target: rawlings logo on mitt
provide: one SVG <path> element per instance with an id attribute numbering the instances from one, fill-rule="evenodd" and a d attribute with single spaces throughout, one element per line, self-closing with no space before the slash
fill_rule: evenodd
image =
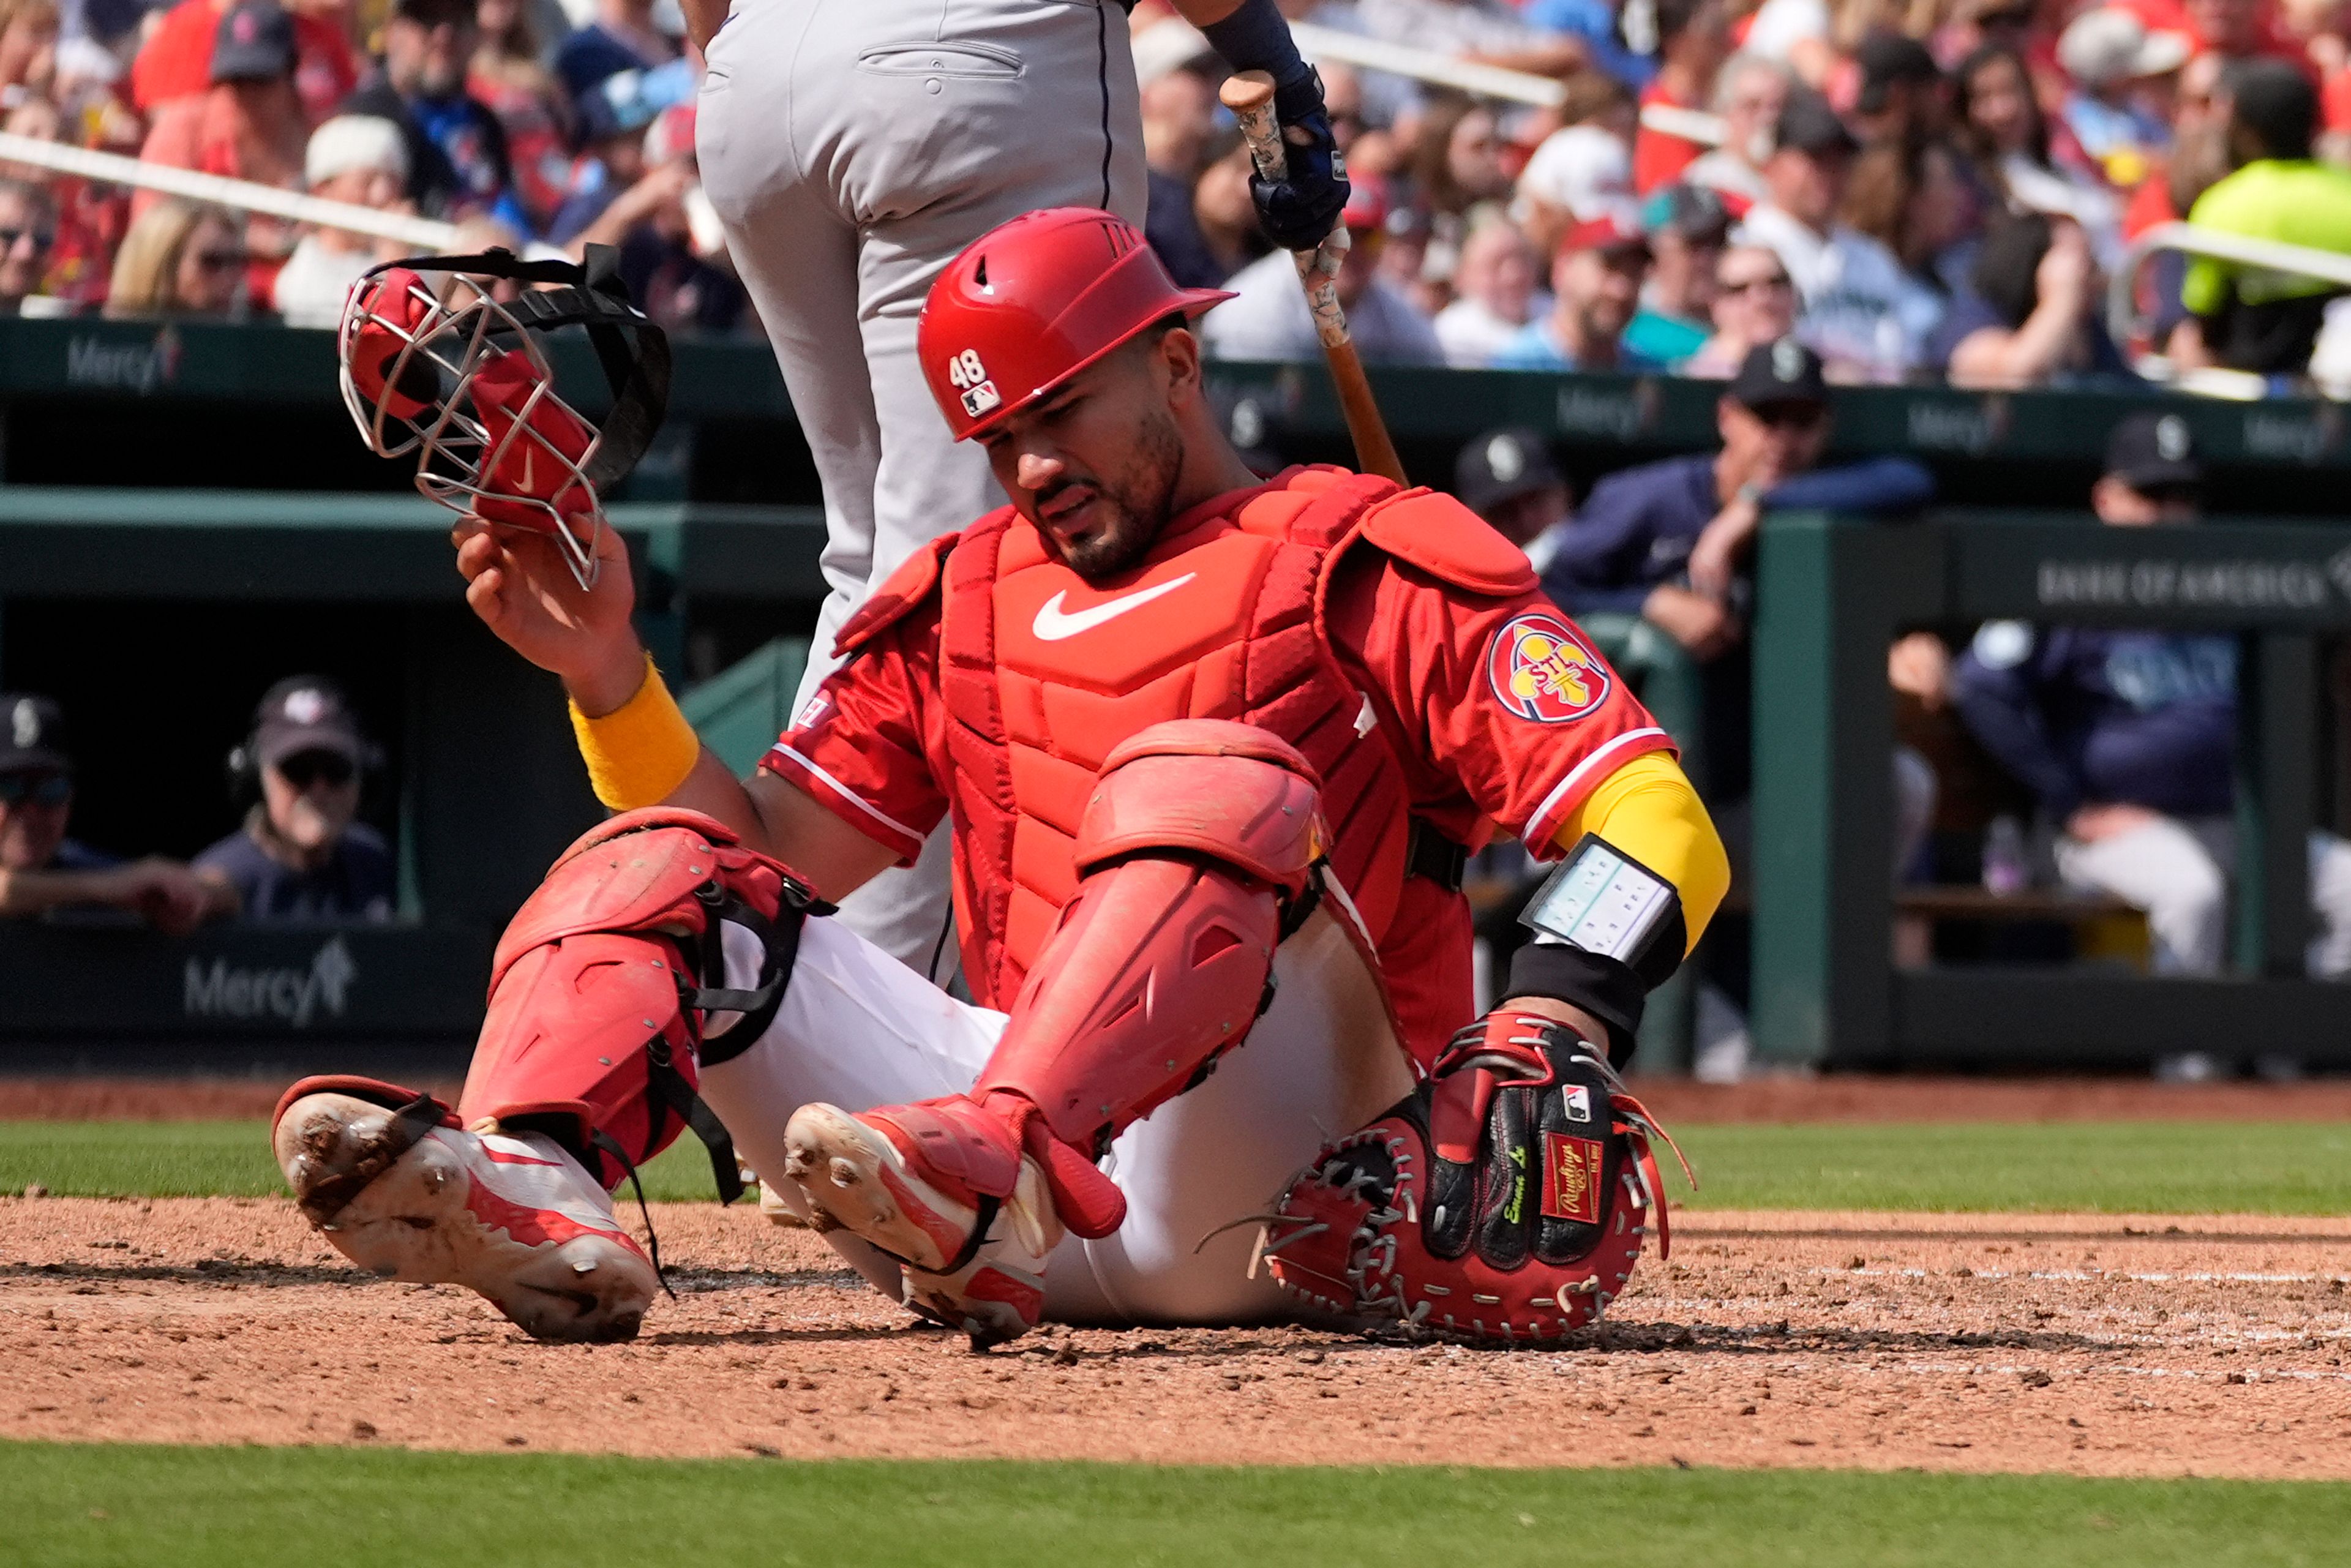
<path id="1" fill-rule="evenodd" d="M 1282 1287 L 1336 1312 L 1397 1318 L 1410 1327 L 1447 1337 L 1505 1343 L 1559 1337 L 1595 1319 L 1625 1284 L 1653 1224 L 1663 1258 L 1669 1248 L 1665 1207 L 1649 1138 L 1665 1135 L 1593 1047 L 1552 1019 L 1499 1010 L 1455 1037 L 1421 1088 L 1376 1122 L 1327 1147 L 1278 1201 L 1263 1252 Z"/>

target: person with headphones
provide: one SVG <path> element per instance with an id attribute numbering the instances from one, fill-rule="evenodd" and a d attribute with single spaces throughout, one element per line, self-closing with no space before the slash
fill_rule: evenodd
<path id="1" fill-rule="evenodd" d="M 280 680 L 264 695 L 247 737 L 228 754 L 231 793 L 248 807 L 243 826 L 195 857 L 194 868 L 224 878 L 240 895 L 243 919 L 251 922 L 389 920 L 396 901 L 396 873 L 389 847 L 377 831 L 356 821 L 364 770 L 380 765 L 380 754 L 364 735 L 340 686 L 326 677 L 305 674 Z"/>

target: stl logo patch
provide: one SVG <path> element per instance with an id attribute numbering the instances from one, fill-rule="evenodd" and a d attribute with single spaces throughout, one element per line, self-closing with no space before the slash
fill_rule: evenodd
<path id="1" fill-rule="evenodd" d="M 1498 698 L 1514 716 L 1535 722 L 1562 723 L 1581 719 L 1600 707 L 1609 693 L 1609 677 L 1599 657 L 1557 617 L 1547 613 L 1530 613 L 1514 618 L 1497 632 L 1489 651 L 1489 680 Z"/>
<path id="2" fill-rule="evenodd" d="M 1543 1136 L 1545 1156 L 1541 1211 L 1546 1218 L 1596 1224 L 1602 1219 L 1603 1145 L 1599 1141 L 1548 1132 Z"/>

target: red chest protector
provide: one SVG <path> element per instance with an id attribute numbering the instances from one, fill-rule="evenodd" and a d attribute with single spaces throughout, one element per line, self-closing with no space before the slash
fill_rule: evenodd
<path id="1" fill-rule="evenodd" d="M 1113 586 L 1093 586 L 1049 555 L 1035 528 L 1005 507 L 908 563 L 842 631 L 841 647 L 852 650 L 935 591 L 942 594 L 939 685 L 950 719 L 940 768 L 958 841 L 954 888 L 967 976 L 982 1006 L 1007 1006 L 1078 886 L 1072 847 L 1084 806 L 1102 763 L 1113 747 L 1149 725 L 1179 718 L 1223 718 L 1260 726 L 1297 747 L 1323 779 L 1322 809 L 1332 831 L 1332 866 L 1384 954 L 1405 881 L 1410 827 L 1407 781 L 1367 695 L 1343 672 L 1326 634 L 1322 609 L 1332 569 L 1381 504 L 1400 494 L 1391 482 L 1329 468 L 1293 469 L 1228 516 L 1189 520 Z M 1467 917 L 1421 936 L 1464 946 L 1456 967 L 1467 977 Z M 1467 1018 L 1466 994 L 1454 1018 L 1405 1020 L 1444 1031 Z M 1433 886 L 1418 890 L 1459 905 Z M 1523 556 L 1504 546 L 1523 575 Z"/>

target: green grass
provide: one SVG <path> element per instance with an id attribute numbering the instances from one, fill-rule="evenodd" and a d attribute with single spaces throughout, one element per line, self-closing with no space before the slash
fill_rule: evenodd
<path id="1" fill-rule="evenodd" d="M 1678 1130 L 1704 1185 L 1692 1197 L 1664 1151 L 1669 1194 L 1677 1206 L 1697 1208 L 1869 1208 L 1919 1211 L 2079 1211 L 2351 1215 L 2351 1125 L 2337 1124 L 2092 1123 L 2038 1125 L 1962 1124 L 1702 1124 Z M 39 1182 L 59 1196 L 260 1196 L 283 1192 L 261 1123 L 0 1123 L 0 1193 Z M 644 1169 L 646 1190 L 653 1199 L 707 1199 L 716 1196 L 702 1146 L 687 1137 Z"/>
<path id="2" fill-rule="evenodd" d="M 57 1196 L 141 1197 L 217 1196 L 231 1197 L 287 1196 L 287 1188 L 270 1154 L 267 1123 L 237 1121 L 169 1123 L 98 1122 L 0 1122 L 0 1193 L 16 1194 L 36 1182 Z M 690 1134 L 642 1168 L 647 1197 L 658 1200 L 715 1200 L 716 1192 L 707 1155 Z M 624 1182 L 623 1199 L 633 1197 Z"/>
<path id="3" fill-rule="evenodd" d="M 2336 1484 L 1722 1470 L 1507 1471 L 1457 1469 L 1212 1469 L 954 1462 L 668 1461 L 545 1455 L 459 1455 L 384 1450 L 0 1444 L 12 1512 L 0 1559 L 57 1568 L 120 1563 L 238 1568 L 281 1562 L 406 1568 L 445 1563 L 585 1568 L 604 1564 L 913 1565 L 1104 1568 L 1160 1563 L 1202 1568 L 1240 1561 L 1354 1568 L 1640 1561 L 1715 1568 L 1976 1568 L 1994 1557 L 2079 1568 L 2283 1568 L 2339 1562 L 2351 1523 L 2351 1488 Z"/>

